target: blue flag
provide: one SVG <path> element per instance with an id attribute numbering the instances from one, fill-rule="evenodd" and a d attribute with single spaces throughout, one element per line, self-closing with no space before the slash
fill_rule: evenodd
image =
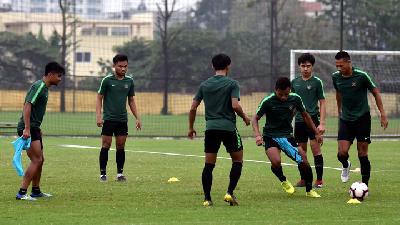
<path id="1" fill-rule="evenodd" d="M 31 142 L 31 138 L 25 139 L 22 136 L 18 138 L 15 141 L 11 142 L 13 146 L 14 150 L 14 154 L 12 162 L 13 167 L 16 169 L 18 176 L 22 176 L 24 175 L 24 171 L 22 165 L 22 157 L 21 157 L 23 149 L 24 150 L 29 150 Z"/>

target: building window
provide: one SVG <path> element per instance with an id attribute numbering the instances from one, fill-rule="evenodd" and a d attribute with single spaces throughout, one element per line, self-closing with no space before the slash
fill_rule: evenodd
<path id="1" fill-rule="evenodd" d="M 95 28 L 96 30 L 96 36 L 107 36 L 108 34 L 108 28 L 106 27 L 97 27 Z"/>
<path id="2" fill-rule="evenodd" d="M 85 27 L 87 28 L 82 28 L 81 31 L 81 35 L 84 36 L 91 36 L 92 34 L 92 28 L 89 28 Z"/>
<path id="3" fill-rule="evenodd" d="M 90 63 L 91 59 L 91 53 L 89 52 L 77 52 L 76 55 L 76 62 L 83 63 Z"/>
<path id="4" fill-rule="evenodd" d="M 130 32 L 130 31 L 129 27 L 112 27 L 111 30 L 111 35 L 114 36 L 129 36 Z"/>

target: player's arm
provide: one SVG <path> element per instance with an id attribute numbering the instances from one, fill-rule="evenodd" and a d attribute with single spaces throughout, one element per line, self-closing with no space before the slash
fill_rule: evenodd
<path id="1" fill-rule="evenodd" d="M 193 100 L 190 108 L 189 115 L 189 127 L 188 136 L 191 140 L 195 135 L 196 137 L 196 131 L 194 129 L 194 124 L 196 116 L 198 106 L 199 106 L 201 102 L 196 100 Z"/>
<path id="2" fill-rule="evenodd" d="M 315 126 L 310 115 L 305 111 L 301 112 L 301 113 L 303 120 L 310 129 L 314 131 L 316 138 L 317 142 L 321 144 L 323 143 L 322 137 L 320 132 Z"/>
<path id="3" fill-rule="evenodd" d="M 382 128 L 386 129 L 388 125 L 388 120 L 386 114 L 384 110 L 383 104 L 379 89 L 377 88 L 373 88 L 371 92 L 373 95 L 375 99 L 376 104 L 379 110 L 381 115 L 380 117 L 381 127 L 384 127 Z"/>
<path id="4" fill-rule="evenodd" d="M 324 99 L 320 99 L 319 101 L 320 107 L 319 105 L 320 111 L 320 123 L 318 127 L 316 128 L 321 132 L 319 133 L 324 134 L 325 130 L 326 116 L 326 100 Z"/>
<path id="5" fill-rule="evenodd" d="M 239 101 L 238 98 L 232 98 L 232 107 L 233 109 L 239 117 L 241 117 L 246 125 L 246 126 L 250 125 L 250 119 L 244 112 L 240 104 L 239 105 Z"/>
<path id="6" fill-rule="evenodd" d="M 263 138 L 260 132 L 258 120 L 259 121 L 261 118 L 262 117 L 256 114 L 252 117 L 251 125 L 252 124 L 253 131 L 256 141 L 257 146 L 259 146 L 263 144 Z"/>
<path id="7" fill-rule="evenodd" d="M 102 127 L 103 123 L 102 114 L 101 109 L 102 111 L 103 96 L 102 94 L 98 94 L 96 100 L 96 122 L 98 127 Z"/>
<path id="8" fill-rule="evenodd" d="M 133 96 L 128 96 L 128 104 L 130 109 L 136 120 L 136 129 L 139 130 L 141 129 L 141 122 L 139 114 L 136 106 L 135 97 Z"/>
<path id="9" fill-rule="evenodd" d="M 25 127 L 23 131 L 23 138 L 25 139 L 29 138 L 31 134 L 30 133 L 30 119 L 32 108 L 32 104 L 29 102 L 25 102 L 23 109 L 24 121 Z"/>

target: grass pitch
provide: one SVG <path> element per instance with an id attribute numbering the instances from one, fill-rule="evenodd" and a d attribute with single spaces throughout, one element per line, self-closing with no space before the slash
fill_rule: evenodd
<path id="1" fill-rule="evenodd" d="M 222 200 L 227 188 L 231 163 L 229 159 L 219 158 L 214 174 L 212 193 L 214 208 L 202 208 L 202 196 L 201 175 L 203 163 L 203 140 L 164 140 L 131 138 L 127 140 L 125 171 L 128 180 L 125 184 L 114 181 L 116 173 L 115 152 L 111 151 L 109 155 L 108 172 L 108 183 L 99 183 L 98 160 L 100 138 L 58 138 L 44 136 L 45 162 L 42 179 L 41 189 L 54 195 L 51 199 L 40 199 L 36 202 L 16 201 L 15 195 L 19 188 L 21 178 L 17 176 L 11 165 L 13 151 L 11 145 L 12 137 L 0 138 L 0 174 L 1 178 L 0 191 L 0 224 L 184 224 L 400 224 L 400 217 L 398 211 L 400 195 L 398 191 L 400 186 L 400 160 L 399 141 L 374 141 L 370 146 L 370 158 L 372 166 L 372 172 L 369 189 L 371 194 L 362 204 L 356 205 L 345 204 L 349 198 L 347 191 L 352 182 L 360 180 L 362 175 L 352 172 L 349 183 L 343 184 L 340 180 L 340 171 L 335 169 L 340 166 L 336 158 L 336 141 L 326 141 L 323 148 L 326 169 L 324 171 L 325 186 L 317 191 L 323 196 L 319 199 L 306 199 L 304 188 L 296 188 L 295 195 L 289 196 L 281 188 L 279 182 L 270 170 L 270 166 L 262 148 L 255 146 L 253 139 L 244 140 L 245 152 L 245 161 L 241 179 L 235 192 L 240 202 L 240 207 L 230 207 Z M 284 173 L 293 184 L 299 177 L 296 165 L 284 166 Z M 353 164 L 353 169 L 359 166 L 355 148 L 352 146 L 350 159 Z M 89 146 L 96 148 L 61 147 L 62 144 Z M 167 183 L 169 177 L 176 177 L 181 181 L 174 183 Z M 219 156 L 229 157 L 225 150 L 221 148 Z M 282 155 L 283 162 L 293 164 L 286 156 Z M 24 168 L 26 168 L 28 160 L 24 152 Z"/>

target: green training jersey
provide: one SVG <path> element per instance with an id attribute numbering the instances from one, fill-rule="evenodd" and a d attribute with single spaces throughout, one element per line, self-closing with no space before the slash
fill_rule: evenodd
<path id="1" fill-rule="evenodd" d="M 32 104 L 30 119 L 30 127 L 39 128 L 42 122 L 43 118 L 45 114 L 48 98 L 48 88 L 43 80 L 38 80 L 31 86 L 26 95 L 24 103 L 28 102 Z M 17 130 L 19 131 L 24 130 L 25 126 L 24 117 L 23 112 L 18 123 Z"/>
<path id="2" fill-rule="evenodd" d="M 367 95 L 367 90 L 372 91 L 376 86 L 376 85 L 369 75 L 365 72 L 357 68 L 352 68 L 352 75 L 348 77 L 343 77 L 339 71 L 332 74 L 333 85 L 336 91 L 340 93 L 342 97 L 341 108 L 342 110 L 341 115 L 341 119 L 348 121 L 354 121 L 370 111 Z"/>
<path id="3" fill-rule="evenodd" d="M 305 107 L 307 112 L 312 116 L 316 116 L 319 118 L 320 114 L 319 109 L 319 100 L 325 99 L 325 96 L 323 87 L 323 83 L 321 79 L 313 75 L 308 80 L 304 80 L 301 76 L 295 78 L 292 82 L 292 89 L 291 89 L 293 93 L 297 93 L 301 98 Z M 302 117 L 300 113 L 296 113 L 296 122 L 304 122 Z"/>
<path id="4" fill-rule="evenodd" d="M 265 125 L 263 129 L 263 136 L 272 137 L 272 138 L 281 137 L 293 137 L 293 132 L 292 121 L 294 116 L 296 112 L 300 112 L 300 113 L 305 111 L 305 107 L 300 96 L 295 93 L 290 93 L 288 97 L 287 101 L 280 101 L 274 92 L 273 94 L 265 97 L 260 103 L 256 112 L 257 116 L 261 117 L 265 115 L 266 119 Z"/>
<path id="5" fill-rule="evenodd" d="M 234 131 L 236 128 L 236 115 L 232 107 L 232 98 L 236 98 L 240 101 L 240 93 L 239 86 L 238 82 L 226 76 L 216 75 L 212 77 L 201 83 L 195 96 L 194 100 L 201 102 L 204 99 L 205 109 L 206 130 L 221 130 Z"/>
<path id="6" fill-rule="evenodd" d="M 103 120 L 113 121 L 120 122 L 128 122 L 126 105 L 127 103 L 127 97 L 135 95 L 134 87 L 134 83 L 132 77 L 128 76 L 124 76 L 124 79 L 118 80 L 114 74 L 110 74 L 102 79 L 98 92 L 99 94 L 103 95 Z"/>

